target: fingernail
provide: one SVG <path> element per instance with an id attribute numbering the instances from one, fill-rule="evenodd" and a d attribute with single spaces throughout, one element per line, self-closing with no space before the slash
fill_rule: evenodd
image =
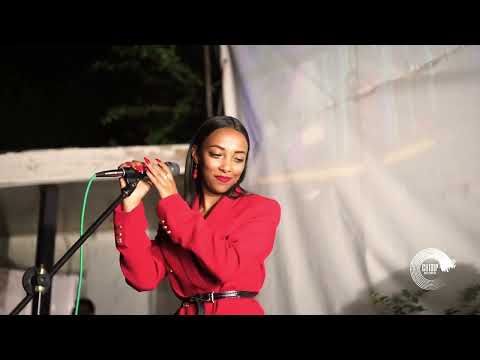
<path id="1" fill-rule="evenodd" d="M 150 164 L 150 160 L 146 157 L 144 157 L 145 162 L 148 164 Z"/>

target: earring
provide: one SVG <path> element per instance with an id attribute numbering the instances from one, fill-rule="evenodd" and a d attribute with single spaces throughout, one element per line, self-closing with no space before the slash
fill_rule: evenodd
<path id="1" fill-rule="evenodd" d="M 197 163 L 195 161 L 194 164 L 193 174 L 191 175 L 193 175 L 193 179 L 197 179 L 198 175 Z"/>

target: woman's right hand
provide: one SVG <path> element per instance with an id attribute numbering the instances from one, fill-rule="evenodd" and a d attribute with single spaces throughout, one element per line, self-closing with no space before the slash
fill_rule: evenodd
<path id="1" fill-rule="evenodd" d="M 134 209 L 141 202 L 144 197 L 148 192 L 152 186 L 149 180 L 145 181 L 141 180 L 138 183 L 135 189 L 129 196 L 124 199 L 122 203 L 124 212 L 128 212 Z M 120 164 L 119 168 L 133 168 L 138 171 L 143 172 L 144 170 L 144 163 L 136 160 L 131 161 Z M 127 184 L 125 180 L 121 177 L 119 180 L 120 184 L 120 188 L 123 189 Z"/>

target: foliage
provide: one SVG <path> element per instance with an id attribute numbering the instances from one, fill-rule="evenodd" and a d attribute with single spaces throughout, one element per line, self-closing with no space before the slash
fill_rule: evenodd
<path id="1" fill-rule="evenodd" d="M 84 45 L 27 44 L 6 47 L 0 63 L 0 73 L 2 80 L 0 87 L 0 116 L 5 122 L 4 133 L 9 134 L 0 144 L 0 151 L 17 151 L 40 148 L 84 147 L 178 143 L 187 142 L 206 116 L 205 91 L 202 83 L 204 67 L 202 45 L 128 45 L 124 46 Z M 214 78 L 219 79 L 219 63 L 212 60 L 212 70 Z"/>
<path id="2" fill-rule="evenodd" d="M 402 289 L 400 293 L 389 296 L 383 295 L 374 290 L 370 291 L 370 299 L 373 304 L 382 309 L 382 312 L 399 315 L 420 314 L 428 310 L 426 306 L 421 303 L 422 298 L 428 291 L 421 289 L 415 292 L 412 292 L 406 289 Z M 459 295 L 459 302 L 453 306 L 446 309 L 442 313 L 446 315 L 476 315 L 480 314 L 480 284 L 474 284 L 462 290 Z"/>
<path id="3" fill-rule="evenodd" d="M 204 109 L 202 93 L 203 85 L 200 74 L 184 61 L 177 52 L 176 45 L 139 45 L 137 46 L 114 46 L 108 54 L 92 64 L 92 71 L 97 73 L 110 74 L 110 79 L 115 85 L 111 103 L 101 120 L 102 124 L 107 127 L 113 128 L 119 123 L 127 124 L 126 131 L 135 132 L 141 136 L 146 144 L 155 144 L 188 141 L 197 124 L 204 116 Z M 121 132 L 115 131 L 119 136 L 111 141 L 122 143 Z"/>
<path id="4" fill-rule="evenodd" d="M 416 313 L 424 311 L 425 309 L 419 302 L 420 297 L 427 291 L 421 290 L 413 293 L 406 289 L 403 289 L 399 294 L 395 294 L 390 297 L 388 296 L 382 295 L 375 291 L 371 291 L 370 295 L 372 303 L 376 305 L 383 305 L 390 313 L 403 315 Z"/>

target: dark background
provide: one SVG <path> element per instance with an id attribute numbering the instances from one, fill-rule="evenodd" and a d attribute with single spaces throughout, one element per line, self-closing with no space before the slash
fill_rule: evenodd
<path id="1" fill-rule="evenodd" d="M 73 44 L 27 44 L 3 46 L 0 51 L 0 117 L 2 125 L 2 135 L 0 141 L 0 152 L 48 148 L 142 145 L 177 143 L 187 143 L 200 124 L 207 117 L 204 50 L 204 45 L 124 45 L 120 46 Z M 222 112 L 219 58 L 219 45 L 209 45 L 212 85 L 211 90 L 214 115 Z"/>

